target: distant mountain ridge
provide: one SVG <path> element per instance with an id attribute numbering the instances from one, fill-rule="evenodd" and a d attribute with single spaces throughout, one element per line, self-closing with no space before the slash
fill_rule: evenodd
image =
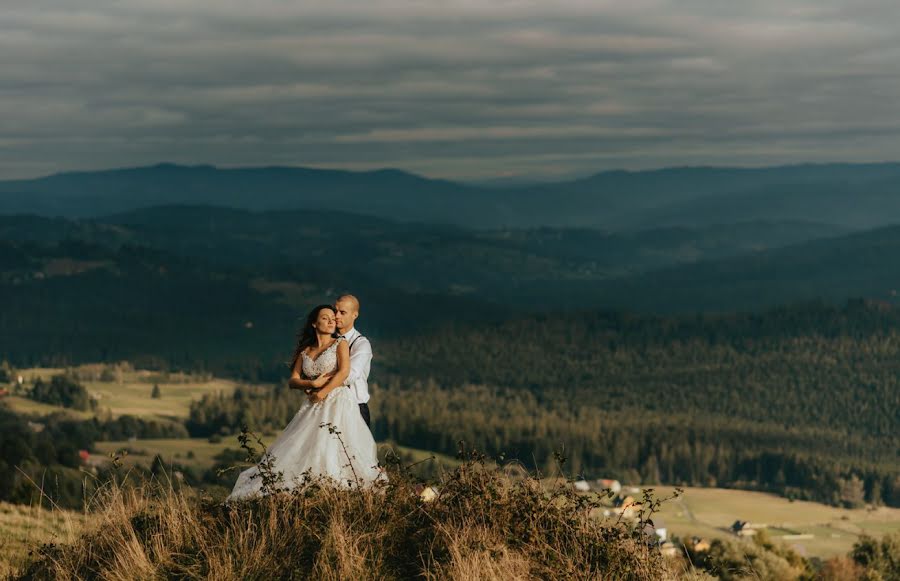
<path id="1" fill-rule="evenodd" d="M 352 171 L 291 167 L 225 168 L 168 164 L 92 172 L 68 172 L 30 180 L 0 181 L 0 214 L 33 213 L 47 216 L 94 217 L 167 204 L 203 204 L 253 210 L 313 209 L 342 211 L 404 222 L 443 223 L 483 229 L 510 227 L 588 227 L 619 231 L 674 226 L 705 226 L 750 220 L 819 222 L 854 229 L 872 228 L 900 222 L 900 163 L 799 165 L 753 169 L 742 168 L 690 167 L 642 171 L 607 171 L 582 179 L 526 186 L 486 187 L 424 177 L 395 169 L 356 172 Z"/>
<path id="2" fill-rule="evenodd" d="M 272 167 L 221 169 L 206 165 L 188 166 L 164 163 L 152 166 L 91 172 L 68 172 L 36 179 L 0 182 L 0 213 L 32 213 L 73 217 L 92 217 L 166 204 L 204 204 L 254 210 L 311 208 L 316 209 L 341 209 L 343 205 L 355 207 L 365 214 L 390 215 L 392 207 L 408 203 L 410 195 L 423 191 L 440 202 L 449 203 L 451 199 L 467 195 L 469 187 L 440 180 L 432 180 L 398 170 L 386 169 L 364 172 L 304 168 Z"/>

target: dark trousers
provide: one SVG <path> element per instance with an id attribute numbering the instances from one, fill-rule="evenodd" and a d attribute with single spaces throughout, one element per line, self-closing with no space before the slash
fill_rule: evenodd
<path id="1" fill-rule="evenodd" d="M 367 403 L 362 403 L 364 404 L 359 404 L 360 413 L 366 424 L 371 429 L 370 420 L 370 412 Z"/>

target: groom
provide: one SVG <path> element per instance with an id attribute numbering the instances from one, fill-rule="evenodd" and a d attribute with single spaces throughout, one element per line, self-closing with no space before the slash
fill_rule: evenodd
<path id="1" fill-rule="evenodd" d="M 362 416 L 366 424 L 370 427 L 370 414 L 368 404 L 370 397 L 368 389 L 368 379 L 373 352 L 369 340 L 360 333 L 354 326 L 355 322 L 359 315 L 360 304 L 357 298 L 352 295 L 346 294 L 337 298 L 334 305 L 336 313 L 335 318 L 337 335 L 345 338 L 350 348 L 350 370 L 348 378 L 348 383 L 356 398 Z"/>

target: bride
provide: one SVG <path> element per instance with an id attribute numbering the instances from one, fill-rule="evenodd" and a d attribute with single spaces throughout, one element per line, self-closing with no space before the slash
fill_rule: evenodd
<path id="1" fill-rule="evenodd" d="M 387 477 L 378 469 L 375 440 L 360 414 L 358 403 L 346 382 L 349 372 L 349 348 L 344 338 L 335 338 L 335 310 L 329 305 L 319 305 L 309 314 L 294 353 L 290 386 L 296 389 L 304 389 L 309 395 L 288 425 L 268 450 L 261 464 L 265 462 L 283 477 L 283 488 L 295 488 L 307 478 L 323 477 L 342 487 L 366 487 Z M 227 502 L 261 495 L 262 479 L 258 465 L 241 472 Z"/>

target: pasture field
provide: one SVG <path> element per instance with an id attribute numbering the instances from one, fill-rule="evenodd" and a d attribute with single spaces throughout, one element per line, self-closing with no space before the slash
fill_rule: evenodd
<path id="1" fill-rule="evenodd" d="M 120 384 L 88 381 L 83 383 L 88 391 L 97 397 L 100 409 L 109 408 L 114 416 L 127 415 L 173 419 L 182 419 L 188 416 L 190 403 L 208 393 L 222 392 L 231 393 L 237 385 L 231 381 L 220 379 L 213 380 L 195 383 L 158 383 L 162 397 L 156 399 L 151 398 L 153 383 L 126 381 Z"/>
<path id="2" fill-rule="evenodd" d="M 214 457 L 227 449 L 239 450 L 240 446 L 235 437 L 228 437 L 217 443 L 210 443 L 207 439 L 201 438 L 179 439 L 153 439 L 129 441 L 103 441 L 94 443 L 98 453 L 105 456 L 125 450 L 129 452 L 121 458 L 124 465 L 129 466 L 140 464 L 148 467 L 155 456 L 160 455 L 167 464 L 176 463 L 204 468 L 210 468 L 215 462 Z"/>
<path id="3" fill-rule="evenodd" d="M 82 419 L 88 419 L 93 417 L 94 413 L 89 411 L 81 411 L 63 407 L 37 402 L 26 397 L 20 396 L 8 396 L 2 400 L 9 406 L 9 408 L 19 414 L 34 416 L 45 416 L 56 413 L 61 413 L 73 418 Z"/>
<path id="4" fill-rule="evenodd" d="M 195 377 L 179 374 L 160 375 L 149 371 L 139 370 L 116 370 L 113 381 L 101 381 L 94 379 L 80 379 L 79 381 L 98 402 L 97 413 L 105 413 L 108 409 L 112 416 L 129 415 L 151 418 L 174 419 L 186 419 L 192 401 L 200 399 L 205 394 L 219 392 L 232 393 L 238 384 L 230 380 L 206 377 Z M 80 418 L 92 417 L 92 412 L 83 412 L 33 401 L 23 396 L 11 396 L 4 399 L 13 410 L 23 414 L 40 415 L 61 412 Z M 29 368 L 17 372 L 25 378 L 25 385 L 29 388 L 38 377 L 47 382 L 52 376 L 68 371 L 61 368 Z M 154 384 L 159 385 L 161 397 L 157 399 L 150 397 Z"/>
<path id="5" fill-rule="evenodd" d="M 694 535 L 707 538 L 722 538 L 731 536 L 730 527 L 737 520 L 748 521 L 753 524 L 764 525 L 772 539 L 779 538 L 805 556 L 826 558 L 840 554 L 846 554 L 861 534 L 879 537 L 886 533 L 900 530 L 900 509 L 883 507 L 871 509 L 844 509 L 806 501 L 792 501 L 769 493 L 715 488 L 701 488 L 687 487 L 680 498 L 664 503 L 656 521 L 663 523 L 669 532 L 684 539 Z M 672 494 L 673 487 L 659 486 L 653 487 L 656 495 L 663 497 Z M 790 538 L 794 535 L 813 535 L 812 538 Z"/>

